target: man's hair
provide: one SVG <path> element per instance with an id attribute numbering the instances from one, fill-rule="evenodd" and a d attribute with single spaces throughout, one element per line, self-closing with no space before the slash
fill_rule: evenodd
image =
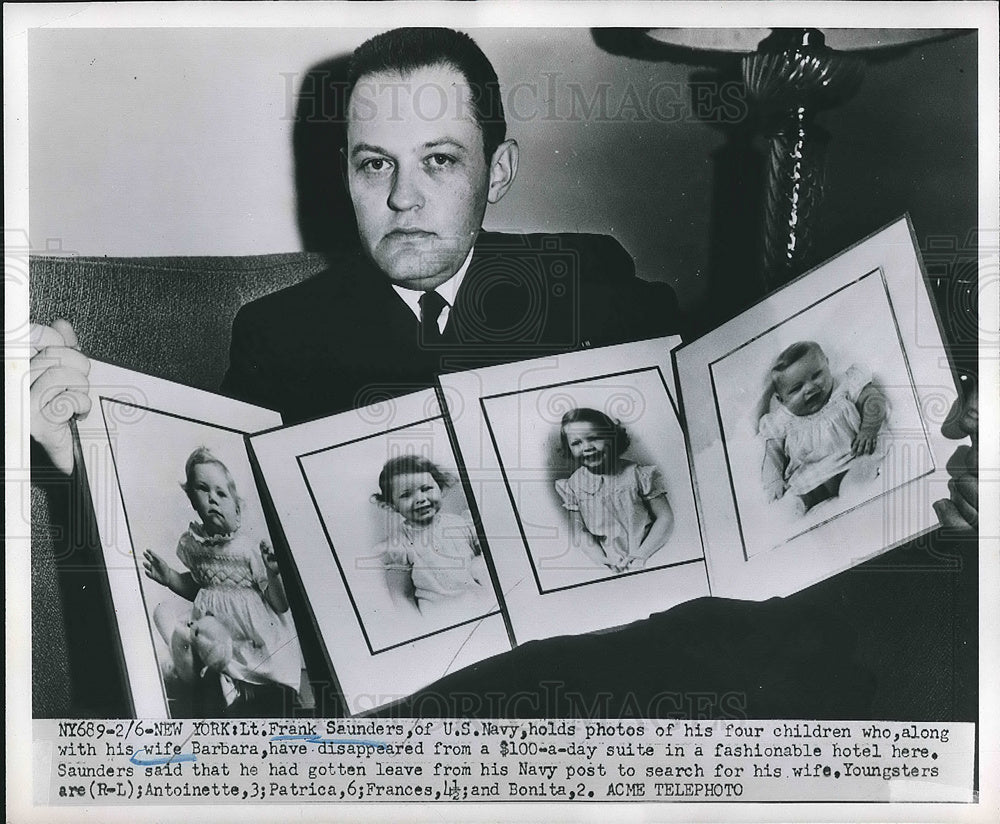
<path id="1" fill-rule="evenodd" d="M 389 459 L 382 468 L 378 480 L 379 491 L 370 496 L 373 502 L 385 506 L 391 506 L 392 496 L 392 482 L 399 475 L 428 473 L 438 485 L 442 491 L 452 486 L 457 480 L 451 474 L 430 460 L 422 456 L 411 454 L 404 454 Z"/>
<path id="2" fill-rule="evenodd" d="M 464 33 L 445 28 L 398 28 L 378 35 L 361 44 L 354 52 L 349 65 L 346 101 L 349 109 L 350 96 L 359 80 L 364 76 L 379 73 L 409 74 L 418 69 L 442 65 L 450 67 L 462 74 L 471 91 L 471 102 L 475 119 L 482 133 L 485 158 L 488 165 L 495 150 L 506 139 L 506 124 L 499 81 L 491 63 L 473 39 Z"/>

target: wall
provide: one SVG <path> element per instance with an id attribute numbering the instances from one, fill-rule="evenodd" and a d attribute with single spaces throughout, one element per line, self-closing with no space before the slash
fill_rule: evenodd
<path id="1" fill-rule="evenodd" d="M 223 255 L 294 251 L 303 247 L 293 151 L 296 98 L 307 71 L 331 58 L 342 57 L 372 31 L 356 29 L 75 29 L 32 30 L 29 41 L 30 238 L 33 249 L 96 255 Z M 712 224 L 719 152 L 726 141 L 717 119 L 698 117 L 692 96 L 703 69 L 611 55 L 596 46 L 589 30 L 490 30 L 474 32 L 508 91 L 510 130 L 522 145 L 522 163 L 515 189 L 486 216 L 488 228 L 613 232 L 635 256 L 642 277 L 673 282 L 685 307 L 697 307 L 719 290 L 722 277 L 739 278 L 732 261 L 721 263 L 718 253 L 728 240 Z M 922 243 L 931 237 L 961 244 L 976 225 L 976 37 L 971 35 L 927 46 L 870 69 L 859 94 L 822 118 L 831 134 L 828 193 L 817 246 L 828 255 L 909 210 Z"/>

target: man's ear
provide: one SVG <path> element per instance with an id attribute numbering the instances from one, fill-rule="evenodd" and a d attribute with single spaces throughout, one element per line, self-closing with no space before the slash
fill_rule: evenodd
<path id="1" fill-rule="evenodd" d="M 517 172 L 519 152 L 518 142 L 510 138 L 498 146 L 491 159 L 489 172 L 490 176 L 488 194 L 487 198 L 489 203 L 496 203 L 504 196 L 512 184 Z"/>

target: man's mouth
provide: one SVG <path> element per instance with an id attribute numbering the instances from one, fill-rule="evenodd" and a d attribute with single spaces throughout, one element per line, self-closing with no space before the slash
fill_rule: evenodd
<path id="1" fill-rule="evenodd" d="M 392 230 L 385 235 L 386 239 L 394 239 L 409 240 L 427 238 L 433 237 L 434 233 L 416 228 L 398 228 Z"/>

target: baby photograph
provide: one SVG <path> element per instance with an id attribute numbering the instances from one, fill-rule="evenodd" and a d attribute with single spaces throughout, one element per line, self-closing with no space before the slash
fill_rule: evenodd
<path id="1" fill-rule="evenodd" d="M 485 398 L 483 408 L 540 594 L 701 559 L 702 551 L 683 433 L 659 370 L 649 369 Z"/>
<path id="2" fill-rule="evenodd" d="M 443 421 L 439 418 L 304 455 L 299 461 L 326 535 L 372 655 L 497 612 L 499 608 L 483 550 L 456 468 L 456 462 Z"/>
<path id="3" fill-rule="evenodd" d="M 875 270 L 796 315 L 788 318 L 711 365 L 714 392 L 746 558 L 775 548 L 857 506 L 924 475 L 933 468 L 930 449 L 897 329 L 897 322 L 879 271 Z"/>
<path id="4" fill-rule="evenodd" d="M 308 689 L 303 660 L 277 560 L 264 520 L 242 434 L 162 412 L 146 409 L 104 398 L 102 404 L 137 575 L 146 614 L 130 618 L 147 622 L 168 709 L 172 717 L 203 717 L 290 714 Z"/>

